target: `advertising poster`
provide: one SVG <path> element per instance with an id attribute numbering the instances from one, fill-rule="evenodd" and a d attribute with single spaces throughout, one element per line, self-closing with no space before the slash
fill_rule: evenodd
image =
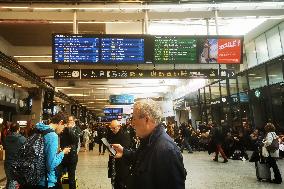
<path id="1" fill-rule="evenodd" d="M 219 39 L 218 42 L 218 58 L 217 62 L 221 64 L 222 64 L 231 63 L 229 64 L 238 63 L 236 64 L 240 63 L 241 59 L 241 39 Z"/>
<path id="2" fill-rule="evenodd" d="M 217 63 L 218 55 L 218 39 L 206 39 L 201 41 L 201 49 L 202 49 L 199 57 L 200 63 Z"/>

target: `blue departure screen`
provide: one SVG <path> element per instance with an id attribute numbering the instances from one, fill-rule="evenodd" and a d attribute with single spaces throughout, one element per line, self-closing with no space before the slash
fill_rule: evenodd
<path id="1" fill-rule="evenodd" d="M 102 38 L 101 41 L 101 62 L 106 63 L 119 63 L 123 62 L 128 63 L 144 63 L 144 39 L 138 38 Z"/>
<path id="2" fill-rule="evenodd" d="M 54 44 L 53 48 L 54 57 L 53 61 L 56 63 L 97 63 L 99 60 L 99 38 L 95 37 L 91 37 L 79 35 L 67 35 L 59 34 L 54 36 Z"/>

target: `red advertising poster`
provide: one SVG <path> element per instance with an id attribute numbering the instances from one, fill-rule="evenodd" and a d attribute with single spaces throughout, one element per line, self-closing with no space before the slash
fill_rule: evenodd
<path id="1" fill-rule="evenodd" d="M 218 39 L 218 58 L 217 62 L 220 64 L 240 64 L 241 60 L 242 53 L 241 50 L 241 39 L 234 39 L 230 38 L 232 39 Z"/>

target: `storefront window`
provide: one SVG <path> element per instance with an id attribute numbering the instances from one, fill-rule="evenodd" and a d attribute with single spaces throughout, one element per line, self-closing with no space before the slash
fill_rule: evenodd
<path id="1" fill-rule="evenodd" d="M 249 70 L 248 74 L 249 80 L 250 89 L 253 89 L 265 86 L 267 85 L 265 70 L 264 65 L 260 67 L 255 69 Z"/>
<path id="2" fill-rule="evenodd" d="M 268 65 L 268 72 L 269 82 L 270 86 L 272 84 L 283 82 L 283 76 L 282 67 L 282 63 L 281 61 L 277 61 L 277 62 L 269 64 Z"/>

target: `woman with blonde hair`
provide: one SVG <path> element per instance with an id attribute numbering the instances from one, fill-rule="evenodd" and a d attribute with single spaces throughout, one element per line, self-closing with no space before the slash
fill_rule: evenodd
<path id="1" fill-rule="evenodd" d="M 267 123 L 265 127 L 264 127 L 266 134 L 266 136 L 263 142 L 266 149 L 268 153 L 263 153 L 263 156 L 266 157 L 267 165 L 268 163 L 269 167 L 272 167 L 274 174 L 274 179 L 270 181 L 273 183 L 280 184 L 282 183 L 282 179 L 281 174 L 277 165 L 276 160 L 279 156 L 279 149 L 278 149 L 274 151 L 270 150 L 270 151 L 268 150 L 270 145 L 273 143 L 273 140 L 278 140 L 278 137 L 275 132 L 275 126 L 271 123 Z"/>

